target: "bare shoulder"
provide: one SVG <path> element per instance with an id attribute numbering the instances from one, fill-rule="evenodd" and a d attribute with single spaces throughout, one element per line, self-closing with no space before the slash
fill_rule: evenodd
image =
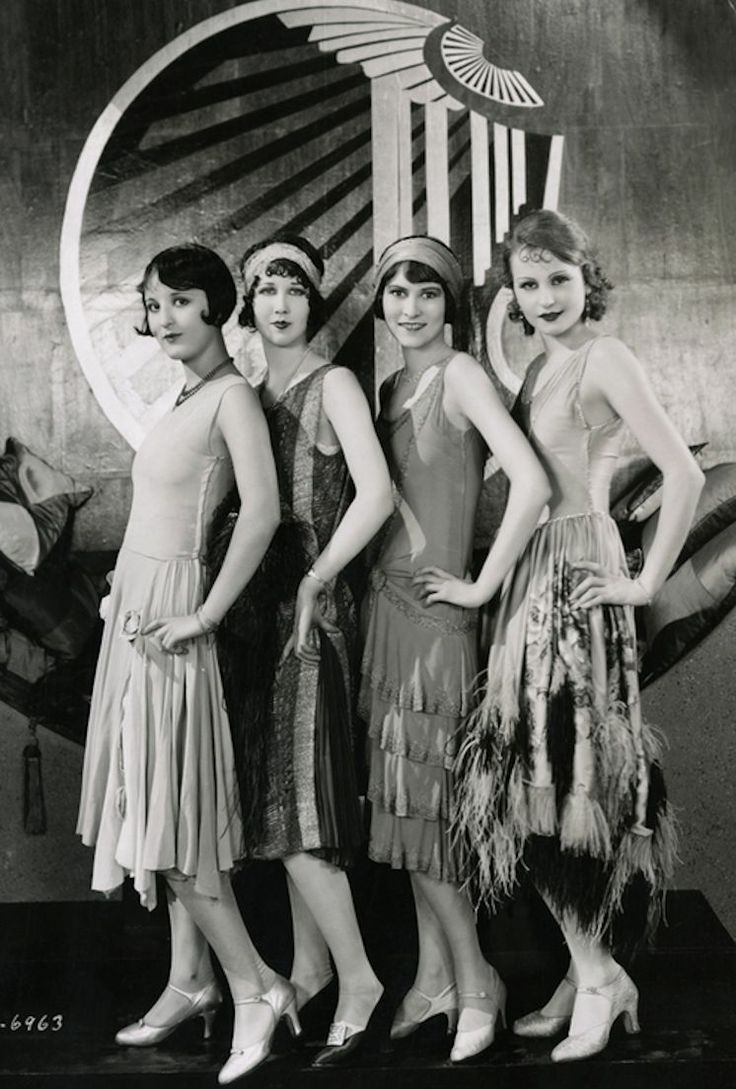
<path id="1" fill-rule="evenodd" d="M 588 366 L 599 367 L 608 365 L 612 363 L 627 365 L 639 365 L 636 357 L 630 348 L 619 338 L 608 334 L 596 337 L 590 348 L 588 355 Z"/>
<path id="2" fill-rule="evenodd" d="M 224 412 L 252 411 L 260 408 L 260 402 L 257 392 L 246 379 L 231 383 L 224 391 L 220 402 L 221 408 Z"/>
<path id="3" fill-rule="evenodd" d="M 361 387 L 355 374 L 347 366 L 333 365 L 326 373 L 324 377 L 323 388 L 325 395 L 339 397 L 353 395 L 357 393 L 362 393 Z"/>
<path id="4" fill-rule="evenodd" d="M 488 378 L 487 374 L 482 366 L 473 356 L 466 352 L 457 352 L 448 362 L 445 372 L 445 384 L 453 389 L 458 383 L 465 383 L 469 380 L 478 382 Z"/>
<path id="5" fill-rule="evenodd" d="M 645 373 L 641 363 L 631 349 L 621 340 L 614 336 L 605 335 L 596 339 L 589 351 L 586 373 L 587 379 L 603 389 L 608 389 L 611 385 L 626 379 L 641 379 Z"/>

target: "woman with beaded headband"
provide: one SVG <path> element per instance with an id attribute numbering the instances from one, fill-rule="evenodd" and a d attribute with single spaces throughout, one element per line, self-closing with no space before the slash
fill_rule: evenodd
<path id="1" fill-rule="evenodd" d="M 569 971 L 545 1006 L 515 1022 L 519 1035 L 549 1037 L 567 1028 L 569 1034 L 552 1051 L 553 1061 L 579 1059 L 603 1049 L 613 1022 L 623 1013 L 628 1031 L 637 1030 L 637 989 L 610 953 L 614 937 L 635 938 L 656 921 L 664 884 L 675 860 L 675 835 L 658 762 L 659 745 L 640 713 L 633 606 L 646 604 L 664 581 L 684 542 L 702 483 L 702 474 L 656 399 L 638 361 L 618 338 L 593 333 L 587 321 L 602 318 L 611 286 L 592 253 L 588 239 L 576 222 L 548 209 L 523 217 L 505 241 L 505 279 L 514 294 L 509 316 L 542 337 L 543 351 L 528 367 L 518 402 L 518 415 L 548 473 L 553 491 L 547 517 L 536 531 L 505 588 L 495 620 L 484 699 L 471 718 L 458 758 L 456 827 L 470 881 L 479 899 L 494 901 L 514 888 L 521 863 L 561 925 L 570 953 Z M 608 513 L 609 486 L 626 424 L 662 473 L 664 485 L 657 530 L 640 577 L 630 578 L 617 528 Z"/>
<path id="2" fill-rule="evenodd" d="M 218 643 L 240 777 L 247 857 L 255 859 L 282 859 L 287 872 L 295 934 L 292 979 L 299 1007 L 321 989 L 331 975 L 327 949 L 334 960 L 340 988 L 327 1048 L 315 1060 L 317 1065 L 334 1065 L 373 1039 L 382 988 L 365 954 L 344 867 L 355 857 L 363 838 L 355 764 L 352 716 L 356 645 L 356 610 L 343 570 L 371 540 L 391 510 L 390 481 L 365 398 L 352 372 L 328 363 L 309 345 L 322 309 L 320 286 L 324 268 L 320 254 L 302 237 L 280 237 L 251 246 L 242 261 L 245 296 L 239 322 L 260 335 L 268 369 L 260 393 L 270 431 L 278 473 L 282 523 L 257 576 L 220 629 Z M 228 533 L 229 509 L 226 503 L 213 528 L 213 565 Z"/>
<path id="3" fill-rule="evenodd" d="M 147 434 L 133 461 L 133 504 L 112 582 L 91 704 L 78 828 L 86 845 L 95 845 L 93 888 L 110 893 L 129 874 L 144 906 L 155 908 L 157 873 L 164 877 L 172 935 L 169 983 L 142 1019 L 118 1031 L 116 1042 L 128 1046 L 150 1046 L 163 1040 L 185 1021 L 202 1016 L 206 1035 L 222 1000 L 207 945 L 216 950 L 236 1007 L 235 1042 L 243 1046 L 240 1011 L 266 989 L 292 1015 L 290 985 L 273 974 L 264 975 L 230 887 L 229 873 L 241 850 L 241 820 L 232 746 L 212 633 L 259 564 L 278 523 L 279 509 L 276 475 L 265 420 L 256 395 L 232 365 L 221 330 L 237 302 L 234 281 L 221 257 L 205 247 L 191 244 L 172 247 L 156 255 L 146 268 L 140 289 L 145 314 L 141 334 L 153 336 L 168 357 L 183 363 L 185 383 L 173 406 Z M 206 528 L 214 509 L 234 483 L 243 501 L 219 575 L 206 592 L 202 554 Z M 220 1073 L 220 1081 L 229 1081 L 229 1062 Z"/>
<path id="4" fill-rule="evenodd" d="M 470 708 L 477 666 L 476 633 L 478 607 L 492 598 L 531 534 L 549 493 L 545 477 L 524 437 L 503 406 L 487 374 L 471 356 L 446 344 L 445 327 L 462 325 L 463 274 L 454 252 L 433 237 L 417 236 L 399 239 L 385 250 L 378 261 L 374 310 L 401 347 L 403 367 L 382 385 L 379 428 L 395 489 L 395 512 L 385 532 L 371 579 L 370 616 L 363 663 L 361 710 L 370 727 L 370 857 L 410 872 L 418 920 L 419 959 L 415 980 L 397 1014 L 392 1030 L 393 1038 L 407 1037 L 423 1022 L 441 1013 L 447 1016 L 448 1030 L 456 1028 L 450 1059 L 461 1062 L 492 1044 L 498 1016 L 504 1014 L 505 987 L 480 950 L 470 901 L 458 888 L 460 876 L 448 833 L 456 732 Z M 487 446 L 510 479 L 509 500 L 499 532 L 475 581 L 469 578 L 475 516 Z"/>

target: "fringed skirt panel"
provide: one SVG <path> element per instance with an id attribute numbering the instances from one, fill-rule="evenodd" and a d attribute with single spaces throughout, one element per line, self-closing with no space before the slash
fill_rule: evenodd
<path id="1" fill-rule="evenodd" d="M 569 596 L 587 572 L 574 567 L 579 560 L 597 561 L 607 570 L 626 574 L 625 559 L 616 526 L 607 515 L 593 513 L 555 519 L 538 528 L 504 588 L 496 619 L 483 700 L 466 722 L 457 761 L 453 833 L 466 881 L 477 901 L 494 902 L 513 891 L 521 863 L 558 914 L 572 912 L 586 933 L 611 941 L 616 920 L 631 924 L 631 933 L 621 935 L 632 942 L 657 923 L 664 888 L 676 860 L 676 835 L 659 765 L 659 743 L 652 729 L 641 720 L 633 609 L 616 605 L 572 610 Z M 634 891 L 643 909 L 626 909 Z"/>

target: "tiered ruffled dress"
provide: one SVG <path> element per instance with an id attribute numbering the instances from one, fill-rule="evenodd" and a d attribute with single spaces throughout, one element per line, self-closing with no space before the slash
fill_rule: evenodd
<path id="1" fill-rule="evenodd" d="M 457 881 L 457 869 L 447 830 L 452 801 L 452 770 L 458 726 L 470 711 L 477 664 L 475 637 L 477 614 L 445 603 L 425 605 L 411 579 L 421 568 L 436 565 L 462 578 L 468 572 L 472 549 L 475 512 L 480 489 L 485 447 L 476 429 L 459 430 L 447 417 L 443 408 L 445 362 L 409 406 L 395 421 L 379 416 L 379 430 L 395 488 L 396 509 L 390 521 L 372 575 L 360 705 L 368 726 L 370 754 L 369 798 L 371 803 L 370 858 L 393 866 L 423 872 L 441 881 Z M 390 397 L 395 376 L 383 387 L 384 403 Z"/>
<path id="2" fill-rule="evenodd" d="M 547 520 L 538 527 L 504 587 L 496 617 L 484 698 L 469 720 L 458 757 L 454 832 L 461 851 L 464 875 L 477 900 L 494 901 L 514 889 L 521 863 L 559 915 L 570 910 L 588 933 L 611 940 L 636 940 L 656 922 L 666 880 L 675 862 L 676 838 L 658 759 L 659 742 L 641 717 L 633 608 L 615 605 L 572 610 L 569 594 L 588 572 L 574 568 L 577 560 L 595 561 L 611 572 L 628 574 L 618 529 L 608 514 L 609 487 L 622 441 L 623 424 L 618 415 L 595 427 L 587 424 L 580 401 L 580 386 L 592 341 L 588 341 L 531 397 L 538 366 L 530 367 L 518 402 L 520 420 L 549 476 L 553 491 Z"/>
<path id="3" fill-rule="evenodd" d="M 184 655 L 165 653 L 139 631 L 152 619 L 192 614 L 204 600 L 204 570 L 201 558 L 205 532 L 214 508 L 233 484 L 232 462 L 214 426 L 222 399 L 233 386 L 245 384 L 239 376 L 224 376 L 207 384 L 191 398 L 165 415 L 146 436 L 133 462 L 133 507 L 115 570 L 93 690 L 85 754 L 78 829 L 85 844 L 95 847 L 92 889 L 111 893 L 129 873 L 143 904 L 151 910 L 156 904 L 156 873 L 174 868 L 195 880 L 196 890 L 207 896 L 219 895 L 221 872 L 231 870 L 241 845 L 242 833 L 232 746 L 213 637 L 191 640 Z"/>

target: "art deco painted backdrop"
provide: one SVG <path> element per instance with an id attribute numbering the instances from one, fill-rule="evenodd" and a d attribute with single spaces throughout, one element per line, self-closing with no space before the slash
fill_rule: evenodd
<path id="1" fill-rule="evenodd" d="M 512 214 L 524 203 L 555 205 L 587 224 L 617 285 L 609 323 L 644 359 L 660 396 L 688 442 L 708 442 L 704 465 L 736 460 L 733 423 L 735 314 L 736 16 L 728 0 L 514 0 L 313 2 L 201 0 L 5 0 L 0 7 L 1 154 L 0 189 L 0 439 L 13 434 L 96 492 L 77 518 L 77 545 L 108 550 L 119 545 L 127 514 L 131 452 L 152 417 L 169 402 L 174 375 L 150 340 L 135 335 L 137 281 L 148 255 L 188 236 L 218 248 L 234 266 L 247 243 L 278 227 L 305 232 L 328 260 L 329 323 L 319 336 L 332 355 L 356 369 L 370 389 L 374 346 L 380 372 L 392 365 L 389 351 L 369 316 L 370 271 L 375 251 L 399 231 L 431 229 L 458 248 L 478 290 L 478 349 L 488 356 L 501 386 L 511 392 L 533 347 L 501 322 L 502 306 L 493 307 L 500 240 Z M 728 910 L 734 832 L 726 808 L 728 770 L 736 755 L 726 722 L 734 692 L 725 681 L 732 628 L 723 625 L 658 710 L 669 719 L 676 800 L 689 816 L 684 883 L 703 887 Z M 75 794 L 77 768 L 70 756 L 60 793 Z M 238 330 L 227 330 L 234 351 L 245 352 Z M 709 704 L 694 704 L 692 693 L 706 690 Z"/>

